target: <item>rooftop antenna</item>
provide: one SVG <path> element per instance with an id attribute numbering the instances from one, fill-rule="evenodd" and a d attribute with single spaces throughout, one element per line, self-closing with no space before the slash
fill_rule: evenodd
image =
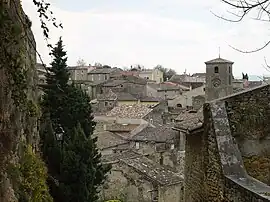
<path id="1" fill-rule="evenodd" d="M 219 59 L 220 57 L 220 46 L 219 48 Z"/>

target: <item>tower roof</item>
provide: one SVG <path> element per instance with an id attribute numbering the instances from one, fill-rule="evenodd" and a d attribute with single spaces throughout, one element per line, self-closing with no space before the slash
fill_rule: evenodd
<path id="1" fill-rule="evenodd" d="M 206 66 L 208 64 L 223 64 L 221 63 L 225 64 L 223 63 L 233 64 L 234 62 L 224 59 L 220 58 L 218 58 L 205 62 Z"/>

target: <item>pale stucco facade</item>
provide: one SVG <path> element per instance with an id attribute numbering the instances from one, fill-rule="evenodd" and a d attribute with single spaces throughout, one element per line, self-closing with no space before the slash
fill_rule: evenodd
<path id="1" fill-rule="evenodd" d="M 149 80 L 156 81 L 156 83 L 162 83 L 164 81 L 163 78 L 163 72 L 157 69 L 153 69 L 149 70 L 141 70 L 139 73 L 139 77 Z"/>

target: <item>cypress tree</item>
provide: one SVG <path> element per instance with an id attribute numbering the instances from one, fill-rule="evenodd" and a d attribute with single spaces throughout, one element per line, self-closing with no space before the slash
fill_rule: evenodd
<path id="1" fill-rule="evenodd" d="M 84 133 L 79 123 L 78 125 L 73 131 L 68 140 L 66 140 L 64 145 L 63 152 L 63 163 L 61 169 L 61 192 L 64 193 L 64 201 L 69 202 L 79 201 L 82 202 L 94 202 L 98 200 L 99 186 L 103 184 L 103 183 L 106 178 L 106 174 L 110 169 L 110 167 L 102 165 L 100 161 L 101 154 L 99 152 L 96 147 L 96 138 L 87 138 Z"/>
<path id="2" fill-rule="evenodd" d="M 92 110 L 89 97 L 83 90 L 73 85 L 68 85 L 69 75 L 66 64 L 67 60 L 66 53 L 63 49 L 62 39 L 60 39 L 51 53 L 54 58 L 48 73 L 46 76 L 47 84 L 44 88 L 45 95 L 43 96 L 42 105 L 43 116 L 42 121 L 46 130 L 41 130 L 42 147 L 43 156 L 47 162 L 51 179 L 56 179 L 59 183 L 60 187 L 54 182 L 50 181 L 51 194 L 55 201 L 68 201 L 93 202 L 97 201 L 98 195 L 98 188 L 103 183 L 110 168 L 102 166 L 101 159 L 101 155 L 98 150 L 96 143 L 97 139 L 92 137 L 93 132 L 95 125 L 92 114 Z M 65 146 L 60 150 L 60 146 L 55 137 L 55 133 L 59 130 L 60 126 L 64 129 L 62 143 Z M 44 118 L 47 113 L 48 118 Z M 49 123 L 44 122 L 49 119 Z"/>
<path id="3" fill-rule="evenodd" d="M 64 99 L 65 99 L 66 93 L 65 93 L 68 87 L 68 83 L 70 74 L 69 73 L 67 67 L 67 60 L 66 51 L 64 51 L 64 48 L 62 39 L 60 36 L 60 38 L 56 45 L 50 54 L 53 58 L 53 60 L 50 65 L 52 66 L 48 68 L 48 72 L 46 74 L 46 84 L 44 87 L 44 94 L 45 92 L 43 99 L 42 104 L 46 112 L 50 113 L 50 118 L 52 121 L 53 126 L 54 130 L 60 123 L 59 122 L 59 115 L 63 113 L 63 108 L 62 104 Z"/>

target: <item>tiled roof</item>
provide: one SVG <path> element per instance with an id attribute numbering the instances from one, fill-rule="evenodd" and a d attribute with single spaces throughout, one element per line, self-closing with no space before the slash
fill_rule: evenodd
<path id="1" fill-rule="evenodd" d="M 205 64 L 213 64 L 228 63 L 233 64 L 234 62 L 224 59 L 220 58 L 218 58 L 205 62 Z"/>
<path id="2" fill-rule="evenodd" d="M 192 74 L 192 77 L 205 77 L 206 75 L 206 73 L 196 73 Z"/>
<path id="3" fill-rule="evenodd" d="M 174 138 L 174 132 L 172 129 L 172 125 L 159 125 L 161 126 L 153 127 L 149 126 L 131 138 L 132 140 L 143 141 L 163 142 L 172 142 Z"/>
<path id="4" fill-rule="evenodd" d="M 120 159 L 120 161 L 126 164 L 134 169 L 139 172 L 139 173 L 144 175 L 152 181 L 153 181 L 161 185 L 164 185 L 175 184 L 183 182 L 183 178 L 179 176 L 174 172 L 170 169 L 166 167 L 160 165 L 147 158 L 148 157 L 141 156 L 141 157 Z"/>
<path id="5" fill-rule="evenodd" d="M 117 99 L 117 95 L 113 92 L 111 91 L 113 90 L 109 90 L 109 92 L 101 94 L 99 94 L 98 93 L 97 98 L 100 102 L 101 100 L 108 101 L 113 101 Z"/>
<path id="6" fill-rule="evenodd" d="M 141 157 L 141 155 L 131 150 L 128 150 L 121 153 L 113 154 L 106 155 L 102 155 L 102 160 L 106 162 L 119 161 L 121 159 L 133 159 L 137 157 Z"/>
<path id="7" fill-rule="evenodd" d="M 104 87 L 114 87 L 118 86 L 127 82 L 126 80 L 111 80 L 103 84 Z"/>
<path id="8" fill-rule="evenodd" d="M 194 130 L 203 126 L 204 119 L 203 114 L 202 108 L 196 113 L 191 113 L 185 118 L 180 122 L 175 124 L 175 128 L 177 128 L 185 130 L 190 131 Z"/>
<path id="9" fill-rule="evenodd" d="M 145 85 L 147 84 L 147 80 L 140 77 L 135 76 L 131 75 L 123 75 L 123 78 L 128 81 L 134 83 L 138 84 Z"/>
<path id="10" fill-rule="evenodd" d="M 169 81 L 172 82 L 182 84 L 184 85 L 184 83 L 205 83 L 205 79 L 204 77 L 200 77 L 194 76 L 195 77 L 188 75 L 174 75 L 174 77 L 173 75 Z"/>
<path id="11" fill-rule="evenodd" d="M 161 98 L 155 97 L 145 96 L 143 97 L 138 98 L 141 100 L 139 101 L 146 102 L 159 102 L 163 99 Z"/>
<path id="12" fill-rule="evenodd" d="M 104 149 L 117 146 L 123 144 L 128 143 L 127 141 L 119 137 L 113 133 L 108 131 L 103 131 L 105 132 L 96 133 L 94 134 L 98 137 L 97 141 L 97 145 L 99 149 Z"/>
<path id="13" fill-rule="evenodd" d="M 198 96 L 193 96 L 193 98 L 205 98 L 205 95 L 196 95 Z"/>
<path id="14" fill-rule="evenodd" d="M 195 111 L 190 110 L 192 111 L 184 111 L 180 114 L 177 116 L 175 120 L 178 121 L 182 121 L 186 120 L 191 119 L 197 115 L 197 112 Z"/>
<path id="15" fill-rule="evenodd" d="M 114 107 L 111 111 L 107 113 L 107 117 L 108 116 L 123 118 L 130 118 L 139 119 L 144 117 L 153 110 L 141 104 L 134 104 L 132 105 L 123 105 Z"/>
<path id="16" fill-rule="evenodd" d="M 117 100 L 122 101 L 137 101 L 137 97 L 136 99 L 132 94 L 125 92 L 120 92 L 115 94 L 117 95 Z"/>
<path id="17" fill-rule="evenodd" d="M 91 70 L 88 74 L 109 74 L 113 72 L 119 70 L 115 68 L 98 68 L 96 69 Z"/>
<path id="18" fill-rule="evenodd" d="M 127 124 L 111 123 L 107 123 L 105 128 L 107 128 L 104 130 L 112 132 L 129 132 L 133 130 L 134 129 L 140 125 L 136 124 Z"/>
<path id="19" fill-rule="evenodd" d="M 155 89 L 156 90 L 160 91 L 164 91 L 167 90 L 165 91 L 174 90 L 178 90 L 182 89 L 178 86 L 173 85 L 165 83 L 160 84 L 150 83 L 149 82 L 148 86 Z"/>

